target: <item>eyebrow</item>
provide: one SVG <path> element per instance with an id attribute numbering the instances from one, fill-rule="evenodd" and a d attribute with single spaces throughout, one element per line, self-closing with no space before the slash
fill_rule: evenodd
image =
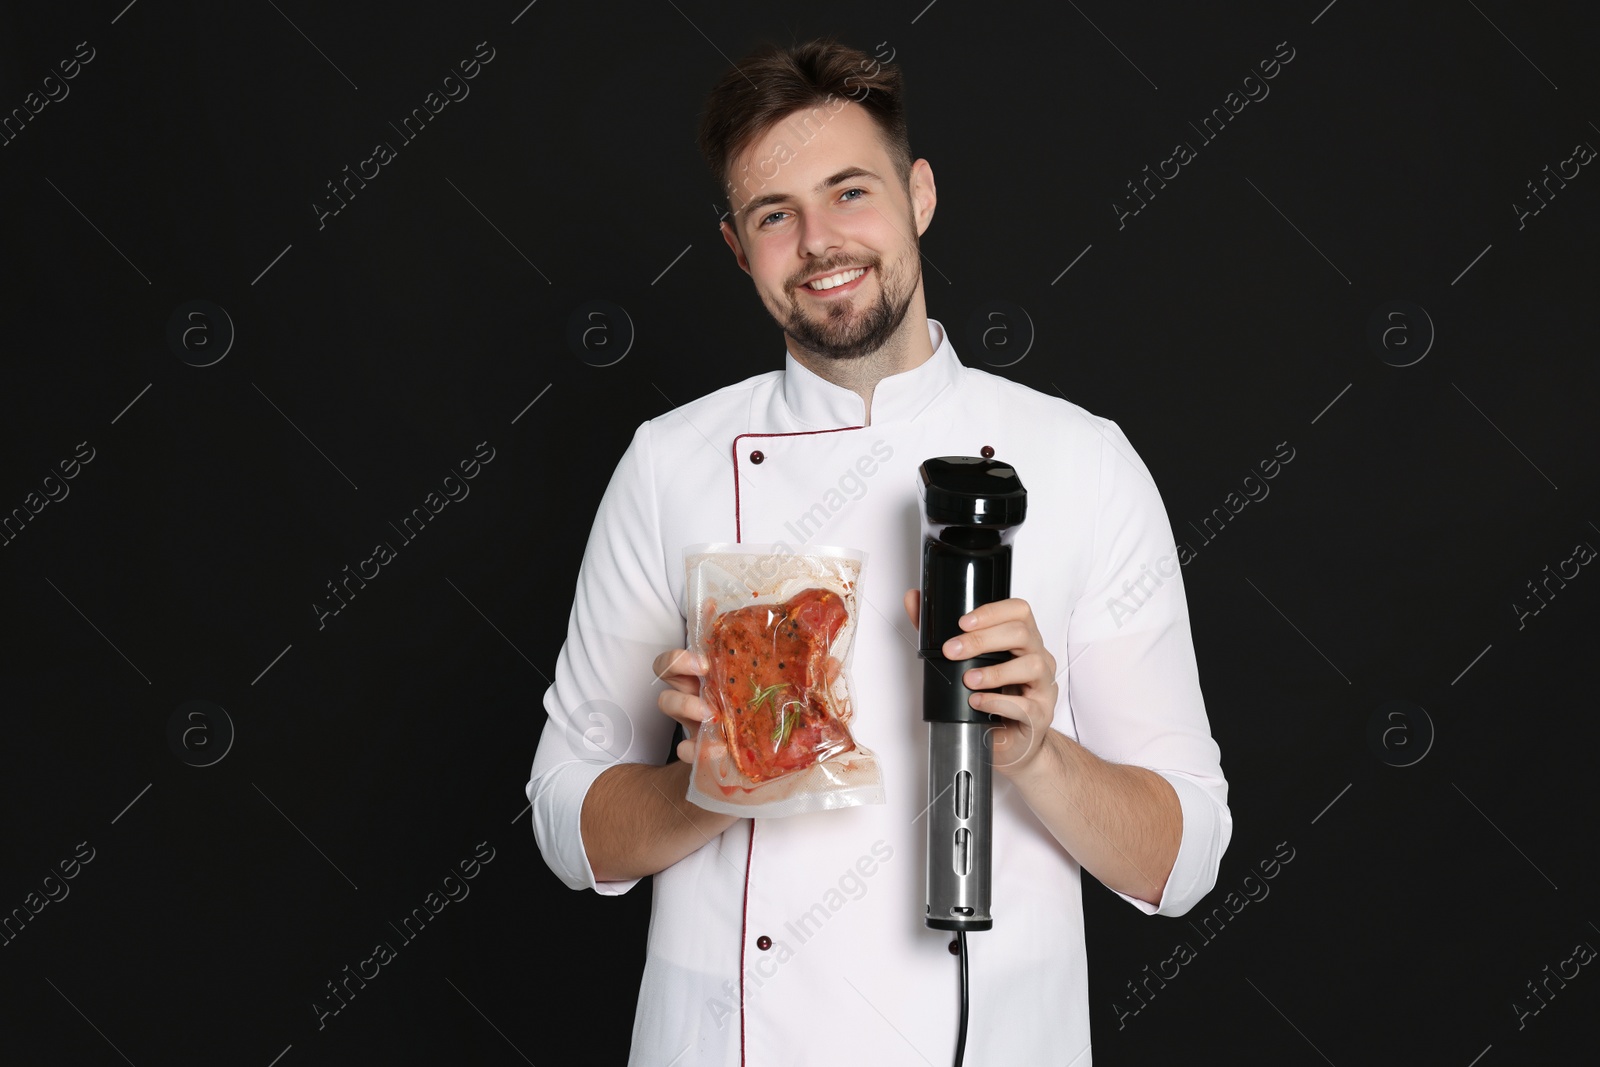
<path id="1" fill-rule="evenodd" d="M 866 178 L 884 185 L 883 179 L 877 174 L 860 166 L 853 166 L 842 170 L 818 183 L 813 189 L 813 193 L 820 195 L 830 188 L 860 178 Z M 781 193 L 768 193 L 754 199 L 737 213 L 742 223 L 755 211 L 766 206 L 790 199 L 791 194 Z"/>

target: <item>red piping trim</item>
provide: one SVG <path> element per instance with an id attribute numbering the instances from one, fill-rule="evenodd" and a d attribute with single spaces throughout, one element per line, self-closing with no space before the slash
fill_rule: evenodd
<path id="1" fill-rule="evenodd" d="M 742 530 L 740 500 L 739 469 L 739 442 L 746 437 L 756 438 L 802 436 L 838 432 L 864 428 L 866 427 L 858 425 L 824 430 L 804 431 L 781 433 L 746 433 L 738 435 L 734 438 L 731 446 L 734 469 L 735 497 L 736 542 L 742 542 Z"/>
<path id="2" fill-rule="evenodd" d="M 744 891 L 744 908 L 741 922 L 740 983 L 740 1035 L 741 1067 L 745 1065 L 745 991 L 744 987 L 745 963 L 745 955 L 747 943 L 748 903 L 749 878 L 753 853 L 753 840 L 756 820 L 751 819 L 748 839 L 746 872 Z"/>

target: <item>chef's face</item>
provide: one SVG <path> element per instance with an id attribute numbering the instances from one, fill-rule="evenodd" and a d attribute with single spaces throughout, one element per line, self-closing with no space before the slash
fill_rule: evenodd
<path id="1" fill-rule="evenodd" d="M 750 274 L 765 307 L 784 330 L 791 346 L 820 357 L 849 361 L 878 351 L 899 330 L 913 305 L 924 319 L 919 239 L 931 220 L 936 199 L 931 170 L 925 159 L 914 162 L 907 184 L 901 183 L 874 119 L 857 104 L 836 98 L 832 104 L 789 116 L 746 147 L 729 169 L 731 214 L 721 229 L 741 268 Z M 826 290 L 812 287 L 823 278 L 835 283 Z"/>

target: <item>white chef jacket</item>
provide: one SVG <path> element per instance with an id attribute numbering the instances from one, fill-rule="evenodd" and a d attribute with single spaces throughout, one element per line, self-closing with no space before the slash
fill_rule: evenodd
<path id="1" fill-rule="evenodd" d="M 868 426 L 861 396 L 821 378 L 787 354 L 784 367 L 726 387 L 639 425 L 603 496 L 587 544 L 554 683 L 543 695 L 548 717 L 526 787 L 536 841 L 547 864 L 569 887 L 615 896 L 638 881 L 596 882 L 579 835 L 580 806 L 593 779 L 618 760 L 658 763 L 667 758 L 675 723 L 657 708 L 652 658 L 687 641 L 683 546 L 712 540 L 843 546 L 866 551 L 851 672 L 857 701 L 851 731 L 881 761 L 886 803 L 738 823 L 654 877 L 652 914 L 629 1063 L 635 1067 L 780 1067 L 846 1063 L 939 1064 L 952 1060 L 958 1024 L 958 960 L 948 951 L 953 934 L 925 928 L 926 729 L 921 710 L 917 633 L 902 609 L 903 592 L 920 584 L 918 465 L 932 456 L 983 454 L 1013 465 L 1028 493 L 1026 520 L 1014 533 L 1011 595 L 1026 599 L 1062 674 L 1053 727 L 1107 760 L 1149 767 L 1170 782 L 1182 806 L 1182 842 L 1159 907 L 1119 894 L 1146 914 L 1181 915 L 1211 889 L 1232 829 L 1225 782 L 1200 691 L 1183 586 L 1169 523 L 1150 474 L 1118 426 L 1071 403 L 960 363 L 941 323 L 928 319 L 932 358 L 876 384 Z M 967 1063 L 1025 1067 L 1085 1067 L 1092 1059 L 1079 867 L 1003 777 L 995 775 L 992 930 L 969 934 L 970 1010 Z"/>

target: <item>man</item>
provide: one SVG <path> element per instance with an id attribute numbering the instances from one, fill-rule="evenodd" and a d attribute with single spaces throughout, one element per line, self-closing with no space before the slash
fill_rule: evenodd
<path id="1" fill-rule="evenodd" d="M 957 1040 L 958 974 L 950 937 L 923 924 L 926 775 L 915 620 L 919 543 L 916 467 L 934 455 L 992 455 L 1015 466 L 1028 491 L 1028 519 L 1015 533 L 1011 599 L 978 609 L 944 650 L 952 659 L 1003 649 L 1015 658 L 966 679 L 979 709 L 997 713 L 992 930 L 971 936 L 968 1063 L 1052 1067 L 1090 1062 L 1080 867 L 1144 912 L 1179 916 L 1210 890 L 1232 830 L 1224 780 L 1203 707 L 1173 537 L 1153 481 L 1118 426 L 1076 406 L 959 363 L 943 325 L 926 317 L 918 244 L 937 202 L 930 163 L 910 156 L 897 70 L 829 41 L 748 56 L 710 94 L 700 145 L 731 197 L 721 234 L 786 338 L 784 369 L 755 375 L 640 425 L 618 466 L 595 518 L 527 792 L 544 859 L 569 886 L 617 895 L 654 876 L 653 913 L 630 1062 L 642 1066 L 949 1062 Z M 882 763 L 886 803 L 772 819 L 740 819 L 705 811 L 685 799 L 694 736 L 708 710 L 698 696 L 704 661 L 686 651 L 684 545 L 733 541 L 844 545 L 866 551 L 852 669 L 856 701 L 852 732 Z M 663 767 L 676 722 L 688 735 Z"/>

